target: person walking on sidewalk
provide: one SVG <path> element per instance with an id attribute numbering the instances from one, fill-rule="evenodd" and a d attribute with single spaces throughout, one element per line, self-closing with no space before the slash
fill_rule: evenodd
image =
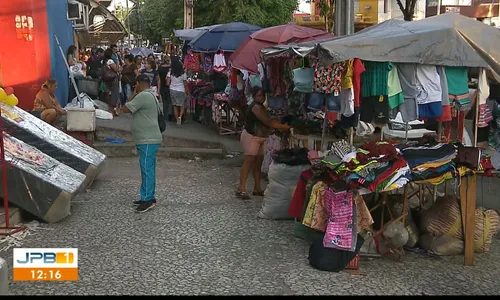
<path id="1" fill-rule="evenodd" d="M 133 95 L 129 101 L 124 105 L 123 112 L 129 112 L 133 114 L 132 129 L 132 133 L 139 155 L 139 160 L 141 171 L 140 201 L 134 201 L 134 204 L 138 205 L 136 212 L 145 212 L 156 206 L 155 190 L 156 186 L 156 156 L 162 142 L 162 135 L 159 128 L 158 121 L 158 116 L 160 109 L 160 105 L 150 86 L 150 78 L 146 75 L 142 74 L 136 77 L 136 87 Z"/>

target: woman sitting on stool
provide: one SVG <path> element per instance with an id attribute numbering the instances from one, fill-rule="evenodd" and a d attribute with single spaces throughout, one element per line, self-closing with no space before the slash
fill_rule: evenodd
<path id="1" fill-rule="evenodd" d="M 58 121 L 61 115 L 66 115 L 66 111 L 62 108 L 58 102 L 54 93 L 57 88 L 57 81 L 54 79 L 48 79 L 42 86 L 40 91 L 38 92 L 34 101 L 34 107 L 32 111 L 32 114 L 44 121 L 54 126 L 57 120 Z"/>

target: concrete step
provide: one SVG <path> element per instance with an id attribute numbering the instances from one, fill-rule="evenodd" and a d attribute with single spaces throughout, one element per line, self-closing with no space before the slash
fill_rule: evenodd
<path id="1" fill-rule="evenodd" d="M 9 207 L 9 225 L 12 226 L 18 225 L 22 223 L 22 210 L 16 207 L 10 206 Z M 5 221 L 5 211 L 4 206 L 0 207 L 0 227 L 4 227 L 6 226 Z M 3 204 L 3 199 L 0 198 L 0 202 L 2 202 Z"/>
<path id="2" fill-rule="evenodd" d="M 157 156 L 162 157 L 177 158 L 194 159 L 198 157 L 202 159 L 212 159 L 216 158 L 219 159 L 224 157 L 224 152 L 222 148 L 215 148 L 211 149 L 205 148 L 196 148 L 174 147 L 170 147 L 163 145 L 158 152 Z M 122 144 L 115 144 L 98 141 L 94 143 L 93 147 L 108 157 L 132 157 L 137 156 L 137 151 L 135 143 L 131 142 L 126 142 Z"/>
<path id="3" fill-rule="evenodd" d="M 211 142 L 207 141 L 195 140 L 187 138 L 171 137 L 163 135 L 163 145 L 167 147 L 184 148 L 194 148 L 215 149 L 219 149 L 223 148 L 220 142 Z M 97 127 L 96 132 L 95 143 L 99 142 L 103 142 L 107 138 L 111 138 L 124 140 L 126 142 L 133 142 L 133 138 L 131 132 L 127 130 L 109 128 L 105 127 Z"/>

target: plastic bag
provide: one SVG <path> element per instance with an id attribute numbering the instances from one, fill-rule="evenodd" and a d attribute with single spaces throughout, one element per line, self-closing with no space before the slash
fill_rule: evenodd
<path id="1" fill-rule="evenodd" d="M 108 120 L 112 120 L 113 118 L 113 117 L 112 113 L 100 109 L 96 109 L 96 118 L 99 119 Z"/>
<path id="2" fill-rule="evenodd" d="M 393 222 L 385 226 L 383 234 L 384 238 L 386 238 L 392 247 L 397 248 L 404 246 L 407 243 L 408 239 L 408 232 L 405 228 L 401 222 Z"/>
<path id="3" fill-rule="evenodd" d="M 264 193 L 264 197 L 261 209 L 258 215 L 260 218 L 269 219 L 293 219 L 288 213 L 288 209 L 290 205 L 296 185 L 302 172 L 310 167 L 309 165 L 291 166 L 280 164 L 272 163 L 269 169 L 268 177 L 269 183 Z"/>

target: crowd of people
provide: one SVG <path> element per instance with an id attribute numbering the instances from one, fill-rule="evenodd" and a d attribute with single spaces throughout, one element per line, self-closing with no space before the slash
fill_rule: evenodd
<path id="1" fill-rule="evenodd" d="M 86 76 L 100 81 L 99 99 L 108 104 L 110 112 L 117 117 L 123 110 L 123 105 L 133 97 L 138 75 L 145 75 L 150 81 L 150 88 L 162 104 L 163 111 L 167 119 L 181 125 L 184 118 L 184 113 L 188 106 L 188 93 L 187 82 L 181 57 L 174 54 L 162 54 L 161 58 L 153 54 L 144 57 L 140 55 L 132 55 L 128 47 L 121 52 L 117 45 L 112 45 L 105 50 L 101 48 L 95 48 L 85 53 L 78 53 L 77 47 L 73 45 L 68 48 L 67 59 L 69 67 L 79 65 Z M 70 94 L 70 99 L 74 98 L 76 94 Z"/>

